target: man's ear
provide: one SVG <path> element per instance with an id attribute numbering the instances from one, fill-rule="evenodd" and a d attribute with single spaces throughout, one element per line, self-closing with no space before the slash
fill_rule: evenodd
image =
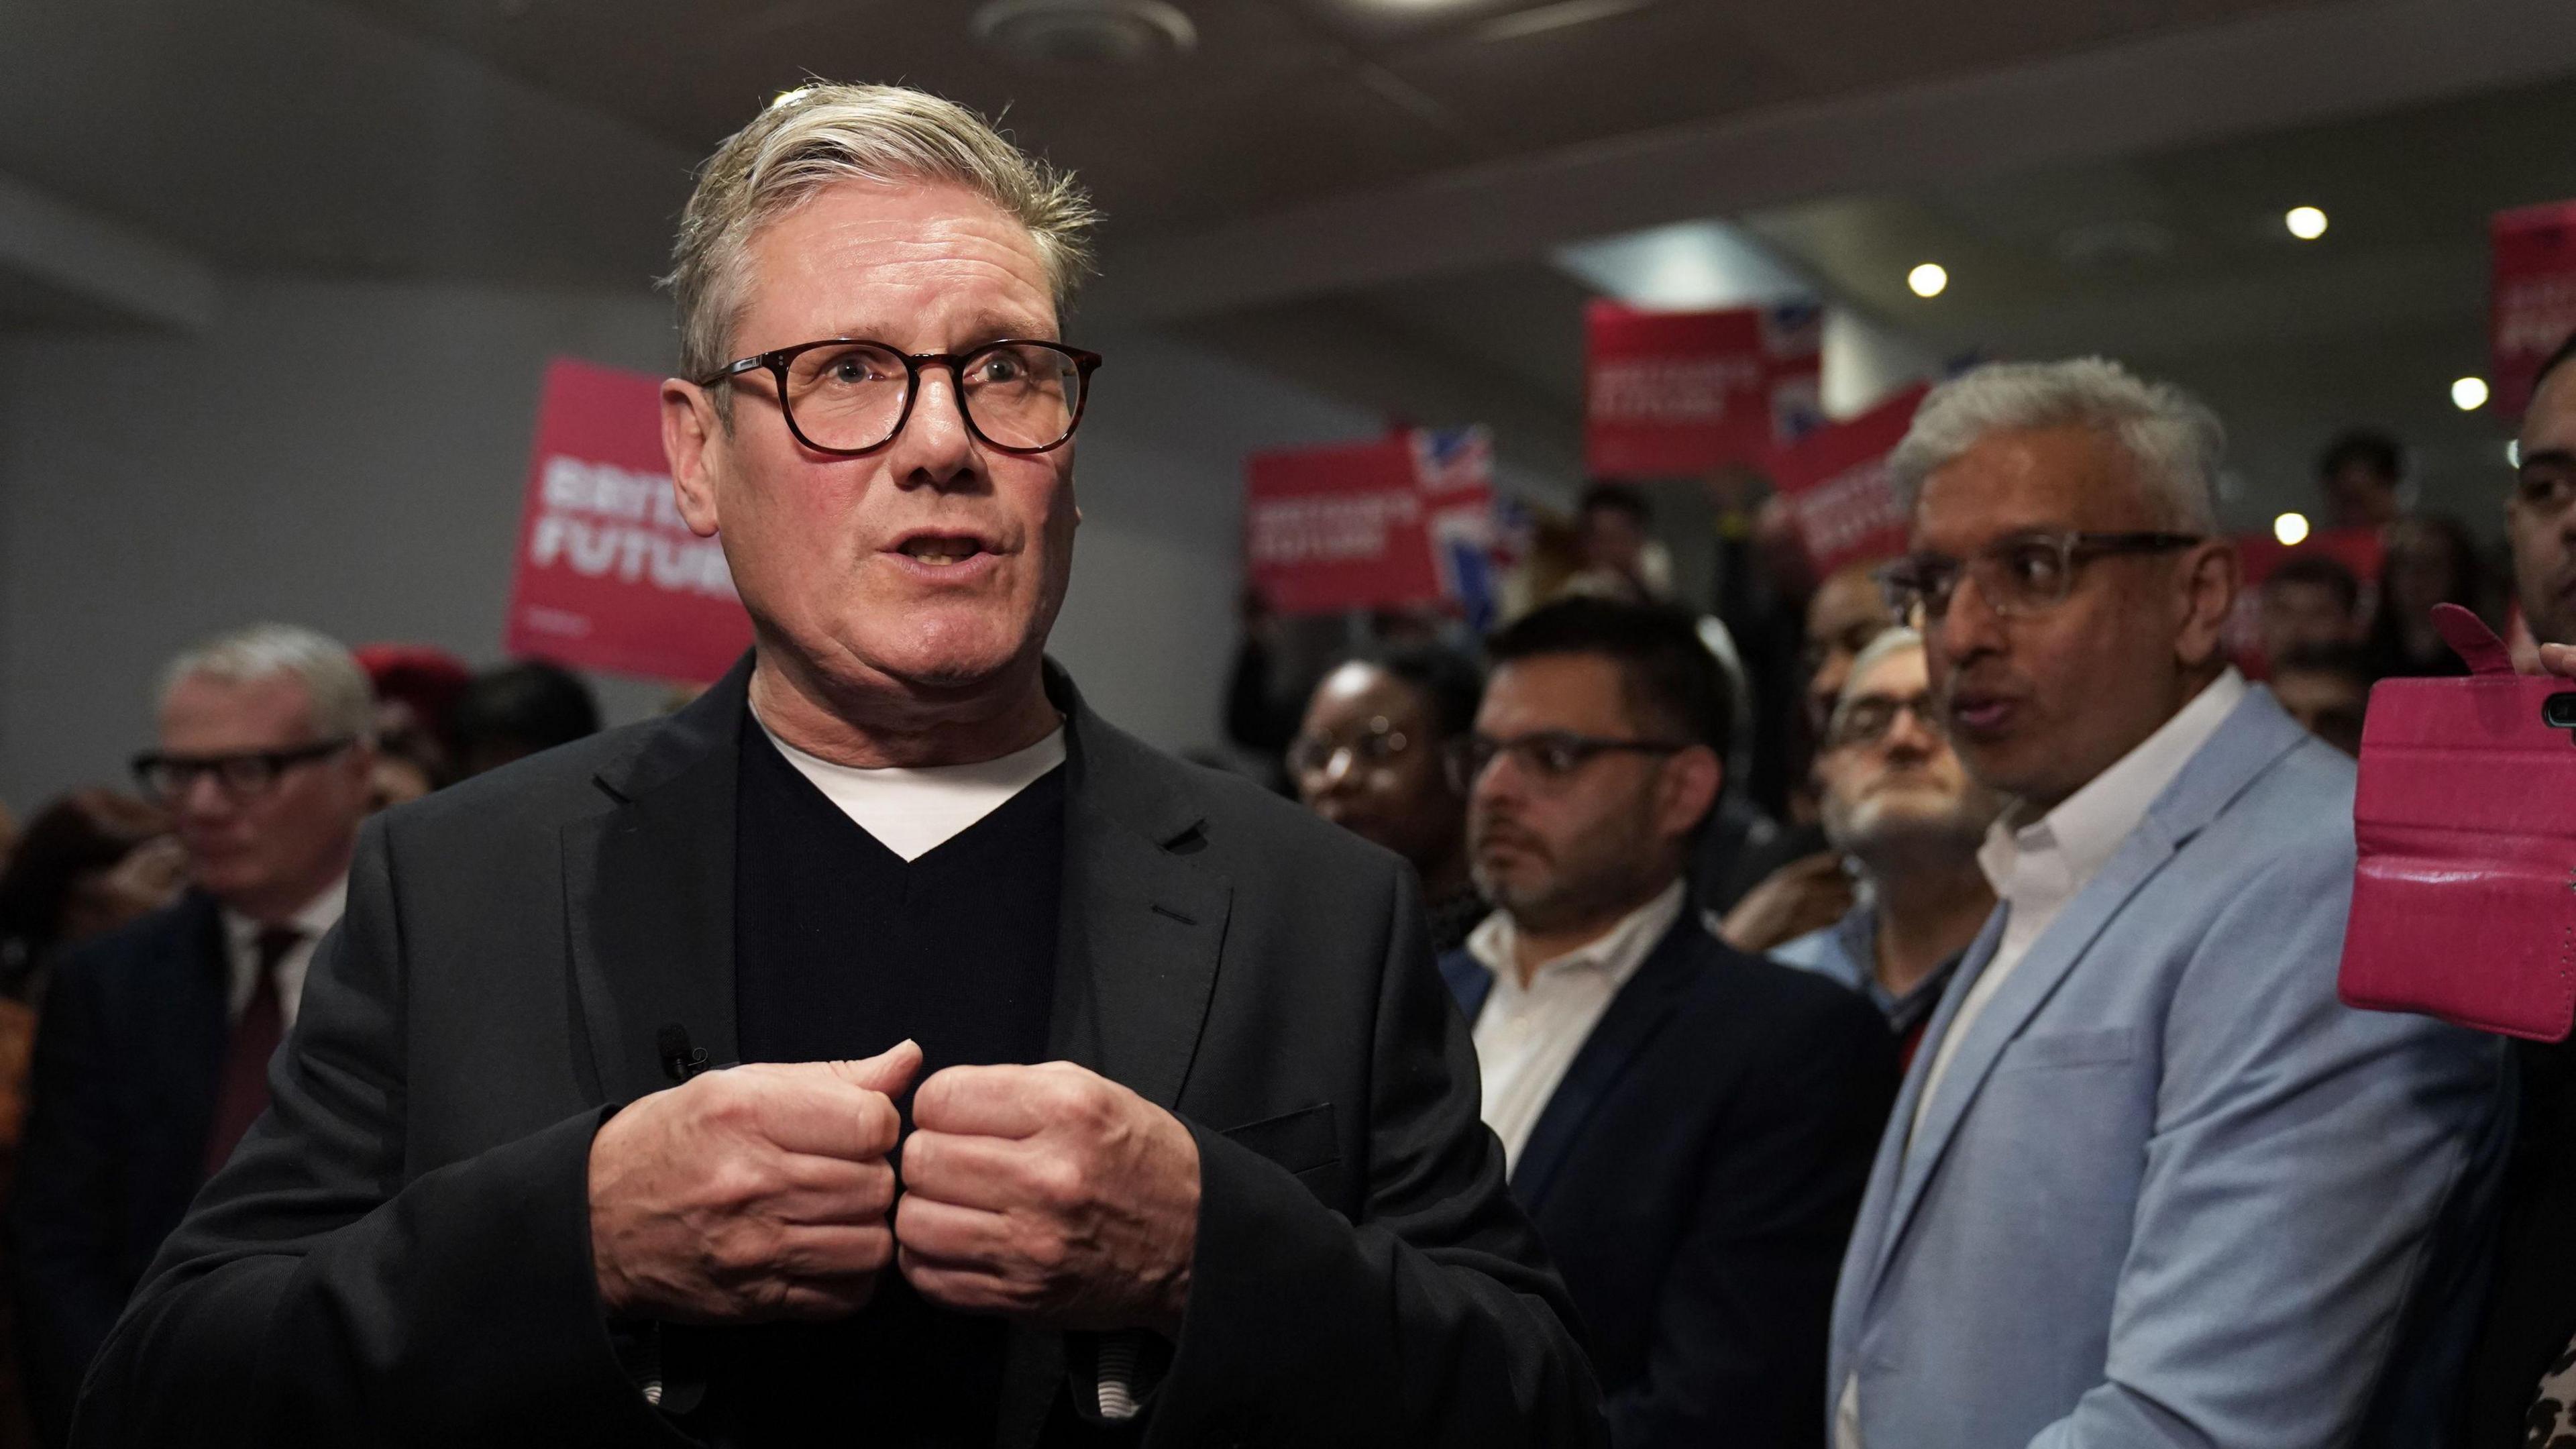
<path id="1" fill-rule="evenodd" d="M 2224 650 L 2225 628 L 2242 586 L 2242 562 L 2233 544 L 2223 538 L 2207 540 L 2188 550 L 2174 575 L 2181 620 L 2175 643 L 2176 658 L 2187 667 L 2200 667 L 2220 658 Z"/>
<path id="2" fill-rule="evenodd" d="M 694 535 L 712 538 L 719 530 L 719 513 L 713 477 L 719 459 L 729 441 L 729 423 L 717 414 L 709 391 L 678 378 L 666 378 L 660 390 L 662 441 L 673 480 L 678 509 Z"/>
<path id="3" fill-rule="evenodd" d="M 1659 833 L 1677 836 L 1685 835 L 1714 810 L 1724 781 L 1724 767 L 1714 750 L 1697 744 L 1670 757 L 1662 771 L 1657 804 Z"/>

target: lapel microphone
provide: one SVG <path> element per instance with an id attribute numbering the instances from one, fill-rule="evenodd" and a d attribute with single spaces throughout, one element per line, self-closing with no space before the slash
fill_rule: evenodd
<path id="1" fill-rule="evenodd" d="M 684 1084 L 696 1075 L 708 1069 L 708 1055 L 704 1049 L 693 1049 L 689 1034 L 679 1023 L 666 1023 L 658 1029 L 656 1039 L 658 1055 L 664 1072 L 675 1084 Z"/>

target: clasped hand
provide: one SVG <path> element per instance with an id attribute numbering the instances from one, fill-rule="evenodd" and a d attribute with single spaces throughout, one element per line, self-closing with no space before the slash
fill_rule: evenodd
<path id="1" fill-rule="evenodd" d="M 612 1315 L 699 1322 L 843 1317 L 864 1307 L 889 1261 L 932 1303 L 1080 1330 L 1149 1327 L 1176 1334 L 1186 1304 L 1200 1188 L 1196 1144 L 1180 1121 L 1122 1086 L 1075 1065 L 951 1067 L 924 1081 L 914 1099 L 915 1130 L 893 1162 L 901 1122 L 893 1104 L 919 1070 L 921 1052 L 910 1041 L 868 1061 L 752 1065 L 706 1074 L 618 1111 L 595 1137 L 588 1167 L 593 1258 L 603 1304 Z"/>

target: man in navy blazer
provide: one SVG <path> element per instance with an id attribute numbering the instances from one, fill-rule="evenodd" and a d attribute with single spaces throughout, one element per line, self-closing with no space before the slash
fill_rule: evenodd
<path id="1" fill-rule="evenodd" d="M 1968 772 L 2015 800 L 1979 854 L 2001 904 L 1954 978 L 1909 1071 L 1877 1157 L 1836 1298 L 1827 1411 L 1837 1449 L 2250 1448 L 2425 1442 L 2466 1338 L 2448 1323 L 2498 1155 L 2500 1056 L 2493 1043 L 2431 1021 L 2345 1009 L 2335 985 L 2353 866 L 2353 767 L 2227 665 L 2220 638 L 2239 586 L 2234 552 L 2216 535 L 2214 493 L 2224 437 L 2213 415 L 2179 392 L 2090 360 L 1983 367 L 1931 393 L 1889 466 L 1911 503 L 1911 553 L 1886 572 L 1895 600 L 1922 624 L 1943 721 Z"/>
<path id="2" fill-rule="evenodd" d="M 1486 1120 L 1504 1143 L 1512 1191 L 1539 1226 L 1586 1326 L 1618 1447 L 1730 1443 L 1766 1449 L 1819 1443 L 1814 1410 L 1834 1274 L 1897 1077 L 1890 1034 L 1864 999 L 1826 980 L 1731 950 L 1704 928 L 1683 884 L 1690 843 L 1719 791 L 1727 714 L 1720 675 L 1686 616 L 1663 609 L 1576 599 L 1531 614 L 1492 642 L 1497 667 L 1477 719 L 1470 831 L 1476 882 L 1498 908 L 1441 967 L 1474 1027 Z"/>
<path id="3" fill-rule="evenodd" d="M 305 628 L 261 624 L 184 653 L 166 672 L 158 710 L 159 748 L 137 760 L 138 780 L 168 808 L 189 858 L 192 890 L 176 903 L 73 950 L 56 966 L 34 1048 L 28 1121 L 7 1217 L 22 1363 L 34 1425 L 47 1443 L 64 1443 L 81 1379 L 159 1247 L 267 1101 L 265 1069 L 284 1029 L 297 1017 L 305 969 L 343 909 L 349 865 L 369 799 L 374 705 L 365 675 L 342 646 Z"/>

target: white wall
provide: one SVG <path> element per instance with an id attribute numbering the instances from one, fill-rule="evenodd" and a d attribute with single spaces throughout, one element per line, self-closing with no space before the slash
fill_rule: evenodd
<path id="1" fill-rule="evenodd" d="M 667 364 L 667 309 L 652 298 L 422 286 L 245 281 L 226 285 L 220 321 L 204 335 L 0 335 L 0 797 L 25 812 L 72 783 L 123 779 L 123 757 L 148 741 L 147 691 L 159 662 L 205 633 L 267 617 L 308 623 L 352 642 L 403 640 L 441 644 L 478 663 L 496 659 L 540 372 L 553 354 L 656 371 Z M 1078 478 L 1085 514 L 1074 584 L 1054 647 L 1108 716 L 1169 748 L 1213 744 L 1238 591 L 1240 459 L 1251 448 L 1370 434 L 1380 423 L 1201 350 L 1149 334 L 1100 336 L 1077 337 L 1109 356 L 1082 437 Z M 613 718 L 638 718 L 659 690 L 621 683 L 605 690 Z"/>

